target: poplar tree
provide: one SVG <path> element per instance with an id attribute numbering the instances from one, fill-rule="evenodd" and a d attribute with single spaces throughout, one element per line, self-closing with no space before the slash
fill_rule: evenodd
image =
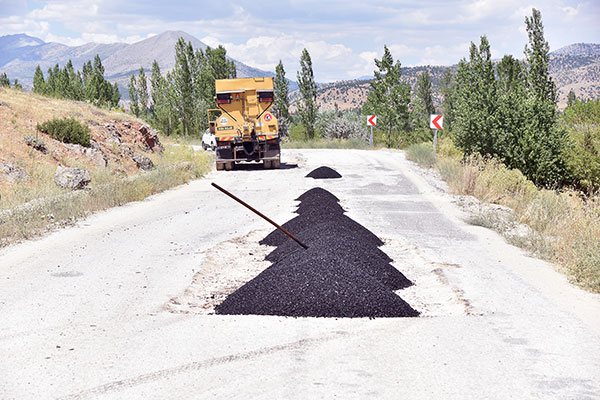
<path id="1" fill-rule="evenodd" d="M 147 80 L 143 67 L 140 67 L 139 73 L 136 84 L 135 89 L 137 91 L 137 95 L 139 112 L 143 119 L 148 117 L 148 101 L 149 97 L 148 93 Z"/>
<path id="2" fill-rule="evenodd" d="M 137 117 L 140 115 L 140 111 L 139 102 L 138 96 L 136 88 L 136 77 L 134 73 L 130 78 L 130 81 L 128 89 L 130 100 L 130 109 L 133 114 Z"/>
<path id="3" fill-rule="evenodd" d="M 440 92 L 442 96 L 442 104 L 444 119 L 445 130 L 450 131 L 452 130 L 453 126 L 455 107 L 455 98 L 454 100 L 455 92 L 455 84 L 453 75 L 451 69 L 447 68 L 442 76 L 440 80 Z"/>
<path id="4" fill-rule="evenodd" d="M 43 73 L 39 65 L 36 68 L 34 75 L 33 82 L 33 92 L 40 94 L 45 94 L 46 92 L 46 84 Z"/>
<path id="5" fill-rule="evenodd" d="M 374 59 L 377 68 L 374 72 L 375 79 L 371 81 L 372 92 L 368 96 L 364 109 L 369 112 L 378 116 L 378 124 L 384 127 L 387 131 L 387 147 L 391 147 L 392 130 L 408 131 L 410 116 L 408 106 L 410 103 L 410 85 L 401 81 L 401 65 L 400 61 L 394 61 L 393 56 L 385 44 L 384 46 L 384 53 L 381 60 Z"/>
<path id="6" fill-rule="evenodd" d="M 494 70 L 491 60 L 490 46 L 486 36 L 482 36 L 479 48 L 471 41 L 469 60 L 462 59 L 459 63 L 456 75 L 456 110 L 454 123 L 456 144 L 467 154 L 478 153 L 485 155 L 496 155 L 496 138 L 494 134 L 494 117 L 496 106 L 496 87 Z"/>
<path id="7" fill-rule="evenodd" d="M 528 120 L 527 137 L 525 142 L 526 148 L 523 173 L 539 185 L 551 187 L 564 182 L 566 167 L 563 153 L 567 146 L 567 136 L 566 131 L 557 125 L 556 105 L 557 101 L 557 91 L 549 72 L 549 46 L 544 37 L 544 32 L 540 12 L 533 7 L 531 17 L 526 17 L 525 22 L 529 40 L 529 44 L 525 48 L 525 54 L 528 67 L 526 74 L 527 80 L 528 102 Z"/>
<path id="8" fill-rule="evenodd" d="M 180 37 L 175 46 L 175 66 L 173 72 L 174 87 L 176 96 L 176 104 L 179 117 L 182 123 L 183 131 L 183 135 L 186 136 L 190 134 L 190 124 L 193 119 L 193 114 L 194 110 L 192 92 L 193 94 L 193 87 L 192 72 L 190 69 L 190 61 L 187 56 L 186 43 L 184 39 Z"/>
<path id="9" fill-rule="evenodd" d="M 276 67 L 276 74 L 274 80 L 275 109 L 278 113 L 278 118 L 279 134 L 282 136 L 287 136 L 290 121 L 289 108 L 289 83 L 286 78 L 283 64 L 281 59 Z"/>
<path id="10" fill-rule="evenodd" d="M 152 116 L 154 123 L 160 131 L 167 135 L 171 135 L 173 132 L 172 120 L 176 118 L 168 96 L 169 86 L 167 80 L 161 74 L 160 67 L 156 60 L 154 60 L 152 65 L 151 80 L 151 93 L 152 107 L 151 105 Z"/>
<path id="11" fill-rule="evenodd" d="M 279 112 L 280 116 L 286 119 L 289 119 L 289 83 L 285 76 L 285 72 L 283 64 L 281 59 L 275 70 L 276 74 L 274 80 L 274 84 L 275 104 Z"/>
<path id="12" fill-rule="evenodd" d="M 315 126 L 318 110 L 318 106 L 316 102 L 317 92 L 317 88 L 314 77 L 311 58 L 309 53 L 306 48 L 304 48 L 300 58 L 300 71 L 297 72 L 297 79 L 299 88 L 301 95 L 301 99 L 298 105 L 298 112 L 302 123 L 305 127 L 307 136 L 310 139 L 314 138 L 315 132 Z"/>
<path id="13" fill-rule="evenodd" d="M 511 168 L 523 169 L 526 150 L 526 143 L 525 139 L 527 118 L 524 67 L 519 61 L 510 55 L 505 55 L 501 61 L 497 64 L 496 101 L 494 134 L 496 138 L 496 154 L 505 164 Z"/>
<path id="14" fill-rule="evenodd" d="M 427 70 L 417 76 L 417 85 L 415 93 L 417 101 L 417 105 L 415 109 L 417 113 L 417 127 L 427 127 L 429 122 L 429 115 L 435 113 L 435 108 L 433 103 L 431 78 Z"/>

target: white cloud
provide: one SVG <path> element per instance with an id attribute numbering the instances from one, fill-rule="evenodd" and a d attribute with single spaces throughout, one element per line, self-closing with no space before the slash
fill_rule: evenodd
<path id="1" fill-rule="evenodd" d="M 278 36 L 260 36 L 252 37 L 242 44 L 226 43 L 221 43 L 227 50 L 230 56 L 244 63 L 261 69 L 273 71 L 278 62 L 282 60 L 286 69 L 287 78 L 295 79 L 296 71 L 299 66 L 299 59 L 302 51 L 305 47 L 310 54 L 313 64 L 313 68 L 317 80 L 323 81 L 355 78 L 357 73 L 362 74 L 369 72 L 372 64 L 372 60 L 376 53 L 368 52 L 357 54 L 350 48 L 342 44 L 328 43 L 322 40 L 316 41 L 307 40 L 290 35 L 282 35 Z M 201 40 L 209 45 L 214 46 L 219 45 L 219 40 L 209 35 Z M 342 65 L 346 71 L 340 75 L 339 70 Z"/>

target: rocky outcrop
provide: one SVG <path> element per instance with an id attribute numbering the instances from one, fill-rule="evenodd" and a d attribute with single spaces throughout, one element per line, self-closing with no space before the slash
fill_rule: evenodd
<path id="1" fill-rule="evenodd" d="M 145 170 L 149 170 L 153 168 L 154 168 L 154 164 L 150 158 L 142 154 L 138 154 L 140 153 L 134 155 L 132 159 L 140 169 Z"/>
<path id="2" fill-rule="evenodd" d="M 158 151 L 162 152 L 164 149 L 162 145 L 159 141 L 158 135 L 147 125 L 142 125 L 139 129 L 139 131 L 142 135 L 148 149 L 154 152 Z"/>
<path id="3" fill-rule="evenodd" d="M 15 181 L 25 180 L 29 179 L 29 175 L 26 170 L 13 164 L 0 160 L 0 179 L 5 179 L 12 183 L 17 182 Z"/>
<path id="4" fill-rule="evenodd" d="M 75 190 L 84 188 L 90 183 L 91 179 L 89 171 L 84 169 L 76 168 L 66 168 L 59 165 L 57 168 L 54 179 L 55 183 L 62 188 L 66 188 Z"/>

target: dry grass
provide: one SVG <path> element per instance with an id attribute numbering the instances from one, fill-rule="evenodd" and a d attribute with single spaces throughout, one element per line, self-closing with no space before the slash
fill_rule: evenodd
<path id="1" fill-rule="evenodd" d="M 35 169 L 37 176 L 26 182 L 12 185 L 10 189 L 5 189 L 0 203 L 0 246 L 37 236 L 51 229 L 71 224 L 78 219 L 94 212 L 125 204 L 129 202 L 142 200 L 149 196 L 179 185 L 201 176 L 211 169 L 213 164 L 212 157 L 205 152 L 194 152 L 191 148 L 183 146 L 167 146 L 164 155 L 154 157 L 156 168 L 151 171 L 128 177 L 113 174 L 108 168 L 97 168 L 90 170 L 93 184 L 89 189 L 75 192 L 58 188 L 53 181 L 54 171 L 52 167 L 37 165 Z"/>
<path id="2" fill-rule="evenodd" d="M 26 169 L 30 178 L 14 183 L 0 177 L 0 246 L 36 236 L 56 227 L 63 226 L 91 213 L 145 198 L 203 175 L 212 168 L 212 157 L 204 152 L 195 152 L 190 147 L 167 145 L 164 153 L 147 153 L 157 167 L 150 172 L 141 172 L 129 165 L 111 163 L 106 167 L 95 166 L 86 159 L 71 157 L 66 152 L 63 159 L 58 159 L 27 146 L 24 139 L 25 135 L 36 135 L 36 124 L 57 117 L 73 117 L 83 122 L 92 121 L 101 124 L 116 120 L 136 120 L 123 112 L 100 109 L 84 102 L 75 102 L 48 98 L 29 93 L 0 88 L 0 159 Z M 59 188 L 54 182 L 54 175 L 58 164 L 84 168 L 90 171 L 92 181 L 88 189 L 74 192 Z"/>
<path id="3" fill-rule="evenodd" d="M 444 152 L 440 151 L 435 166 L 454 193 L 461 195 L 471 195 L 485 202 L 506 206 L 514 211 L 513 216 L 517 222 L 528 226 L 532 229 L 525 235 L 514 235 L 505 224 L 506 220 L 488 212 L 476 215 L 471 222 L 475 224 L 492 228 L 504 234 L 511 243 L 526 249 L 536 255 L 554 262 L 578 285 L 593 292 L 600 293 L 600 196 L 585 197 L 580 193 L 568 190 L 558 191 L 539 189 L 518 170 L 511 170 L 496 160 L 482 157 L 471 157 L 464 161 L 453 150 Z M 427 157 L 413 157 L 414 161 L 425 160 L 421 165 L 428 166 Z"/>

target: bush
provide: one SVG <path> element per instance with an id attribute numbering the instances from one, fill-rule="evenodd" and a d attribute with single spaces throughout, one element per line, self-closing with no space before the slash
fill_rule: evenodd
<path id="1" fill-rule="evenodd" d="M 427 167 L 432 167 L 436 162 L 436 158 L 431 143 L 421 143 L 409 146 L 406 150 L 406 157 L 410 160 L 418 163 L 419 165 Z"/>
<path id="2" fill-rule="evenodd" d="M 600 190 L 600 100 L 585 101 L 578 102 L 574 105 L 567 108 L 561 120 L 562 125 L 566 128 L 568 134 L 571 141 L 571 145 L 566 152 L 566 162 L 568 167 L 577 187 L 588 193 L 592 193 Z"/>
<path id="3" fill-rule="evenodd" d="M 47 152 L 47 148 L 45 142 L 40 138 L 36 136 L 32 135 L 24 135 L 24 140 L 27 145 L 32 147 L 36 150 L 46 153 Z"/>
<path id="4" fill-rule="evenodd" d="M 332 119 L 329 121 L 324 130 L 324 137 L 331 139 L 360 139 L 368 141 L 369 136 L 369 132 L 365 125 L 356 119 L 353 119 L 347 115 L 343 115 Z"/>
<path id="5" fill-rule="evenodd" d="M 61 119 L 56 118 L 37 125 L 37 129 L 42 132 L 47 134 L 53 138 L 62 142 L 65 143 L 79 144 L 85 147 L 90 147 L 90 131 L 88 127 L 81 124 L 80 122 L 73 118 L 67 118 Z"/>

